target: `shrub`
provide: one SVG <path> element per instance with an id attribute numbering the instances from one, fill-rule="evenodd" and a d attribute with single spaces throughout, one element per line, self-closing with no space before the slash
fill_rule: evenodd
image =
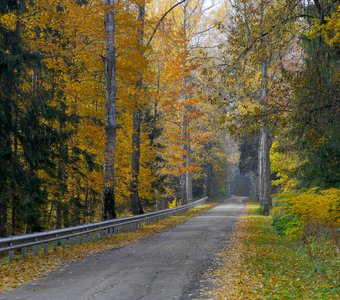
<path id="1" fill-rule="evenodd" d="M 273 223 L 279 234 L 286 235 L 291 238 L 300 238 L 308 248 L 308 252 L 313 256 L 330 255 L 338 250 L 337 231 L 339 224 L 340 189 L 332 188 L 324 190 L 319 190 L 317 188 L 307 190 L 294 193 L 283 193 L 277 196 L 274 203 L 274 207 L 271 213 L 273 217 Z"/>

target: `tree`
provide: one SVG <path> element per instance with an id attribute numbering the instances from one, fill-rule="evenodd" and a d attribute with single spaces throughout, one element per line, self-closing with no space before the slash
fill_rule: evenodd
<path id="1" fill-rule="evenodd" d="M 131 169 L 132 176 L 130 186 L 130 196 L 131 210 L 134 215 L 140 214 L 144 213 L 139 197 L 138 190 L 140 166 L 140 158 L 141 118 L 142 111 L 141 110 L 141 105 L 140 101 L 136 101 L 134 110 L 133 115 L 133 123 L 132 146 Z M 145 2 L 140 3 L 142 4 L 138 4 L 138 18 L 137 18 L 140 23 L 140 27 L 138 29 L 138 33 L 137 40 L 140 50 L 139 50 L 141 59 L 145 58 L 144 57 L 144 41 L 143 43 L 144 35 L 145 11 Z M 141 70 L 136 85 L 137 92 L 141 95 L 143 95 L 143 70 Z"/>
<path id="2" fill-rule="evenodd" d="M 115 39 L 115 23 L 114 0 L 107 0 L 108 10 L 105 14 L 106 45 L 105 69 L 106 85 L 106 126 L 105 130 L 106 138 L 106 142 L 104 154 L 104 176 L 103 199 L 103 219 L 110 219 L 116 217 L 115 206 L 114 181 L 114 175 L 115 149 L 116 143 L 116 127 L 117 123 L 116 118 L 116 103 L 117 99 L 116 72 L 116 62 Z"/>
<path id="3" fill-rule="evenodd" d="M 285 70 L 292 87 L 293 99 L 289 104 L 288 108 L 291 112 L 288 119 L 290 127 L 280 137 L 281 152 L 291 152 L 298 157 L 299 165 L 299 171 L 293 175 L 297 181 L 297 187 L 302 186 L 338 187 L 340 180 L 338 169 L 339 163 L 339 128 L 338 124 L 339 114 L 337 107 L 339 102 L 339 80 L 336 69 L 339 62 L 339 53 L 336 44 L 332 47 L 332 39 L 324 38 L 322 32 L 314 31 L 318 28 L 327 28 L 328 22 L 332 22 L 333 16 L 337 14 L 337 5 L 314 1 L 314 3 L 303 8 L 310 17 L 306 22 L 307 28 L 307 33 L 300 41 L 299 45 L 303 54 L 303 60 L 299 69 Z"/>
<path id="4" fill-rule="evenodd" d="M 282 4 L 271 1 L 262 0 L 249 3 L 242 1 L 233 1 L 231 21 L 221 29 L 226 32 L 228 41 L 226 48 L 227 67 L 225 68 L 229 73 L 227 81 L 229 91 L 227 99 L 228 104 L 227 119 L 230 131 L 241 139 L 245 136 L 250 136 L 258 133 L 260 137 L 258 153 L 258 189 L 261 206 L 264 212 L 268 213 L 272 205 L 271 195 L 270 150 L 273 138 L 280 122 L 284 123 L 283 105 L 290 100 L 289 89 L 283 90 L 286 83 L 280 71 L 283 58 L 290 50 L 292 35 L 297 29 L 295 22 L 298 18 L 297 2 L 291 1 L 286 1 Z"/>
<path id="5" fill-rule="evenodd" d="M 47 199 L 47 194 L 43 187 L 45 179 L 40 176 L 40 172 L 50 172 L 53 167 L 53 160 L 55 153 L 56 141 L 61 138 L 54 126 L 60 112 L 52 103 L 50 97 L 51 89 L 45 86 L 40 85 L 41 80 L 38 72 L 43 66 L 39 53 L 32 51 L 24 39 L 29 27 L 23 22 L 29 6 L 25 1 L 6 1 L 1 4 L 1 23 L 0 27 L 1 43 L 1 78 L 0 82 L 1 86 L 1 152 L 1 210 L 0 216 L 1 230 L 1 235 L 5 235 L 8 231 L 7 227 L 8 209 L 11 210 L 10 225 L 11 223 L 10 233 L 14 234 L 20 229 L 25 232 L 38 231 L 43 228 L 42 219 L 42 211 Z"/>

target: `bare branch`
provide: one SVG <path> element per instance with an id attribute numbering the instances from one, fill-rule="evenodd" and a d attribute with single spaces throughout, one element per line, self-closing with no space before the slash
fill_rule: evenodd
<path id="1" fill-rule="evenodd" d="M 151 35 L 146 44 L 146 47 L 148 47 L 153 39 L 160 25 L 167 15 L 174 9 L 178 6 L 185 2 L 187 0 L 181 0 L 181 1 L 177 3 L 173 6 L 167 11 L 163 14 L 163 15 L 159 20 L 156 25 Z"/>

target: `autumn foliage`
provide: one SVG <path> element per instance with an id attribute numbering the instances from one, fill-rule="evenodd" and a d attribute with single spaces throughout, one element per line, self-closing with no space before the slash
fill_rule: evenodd
<path id="1" fill-rule="evenodd" d="M 176 198 L 179 205 L 183 197 L 181 181 L 186 175 L 192 183 L 188 188 L 189 201 L 202 194 L 206 164 L 217 164 L 204 149 L 205 144 L 217 145 L 220 136 L 216 124 L 208 120 L 218 112 L 211 106 L 208 93 L 202 94 L 198 87 L 199 60 L 192 60 L 202 52 L 191 47 L 193 37 L 206 26 L 202 18 L 202 2 L 196 1 L 198 6 L 192 1 L 173 10 L 162 20 L 162 16 L 174 5 L 173 1 L 116 1 L 112 7 L 100 1 L 41 0 L 36 1 L 12 1 L 6 1 L 1 5 L 0 18 L 2 51 L 4 66 L 1 75 L 13 69 L 13 75 L 2 81 L 1 110 L 8 119 L 3 119 L 1 162 L 5 162 L 0 188 L 3 193 L 0 198 L 2 230 L 1 235 L 24 233 L 97 221 L 103 217 L 103 202 L 102 198 L 106 116 L 105 72 L 106 40 L 104 16 L 107 11 L 114 10 L 116 32 L 114 37 L 116 56 L 116 116 L 117 120 L 114 155 L 114 179 L 115 203 L 118 216 L 130 214 L 130 196 L 132 192 L 133 155 L 138 150 L 138 196 L 145 210 L 164 208 Z M 141 120 L 140 128 L 135 129 L 133 121 L 138 111 Z M 145 10 L 144 20 L 138 19 L 138 13 L 142 5 Z M 139 149 L 133 146 L 133 137 L 136 133 L 139 140 Z M 184 17 L 189 19 L 190 29 L 183 22 Z M 16 49 L 13 45 L 20 45 L 23 50 Z M 142 41 L 138 40 L 142 31 Z M 137 83 L 142 78 L 142 85 Z"/>

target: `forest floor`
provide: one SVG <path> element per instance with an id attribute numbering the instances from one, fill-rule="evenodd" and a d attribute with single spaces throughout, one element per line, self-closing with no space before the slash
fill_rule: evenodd
<path id="1" fill-rule="evenodd" d="M 271 217 L 260 215 L 259 210 L 259 205 L 248 201 L 245 213 L 235 225 L 232 237 L 228 236 L 229 243 L 220 251 L 215 262 L 216 268 L 209 270 L 204 276 L 213 288 L 202 292 L 205 297 L 216 299 L 322 299 L 340 299 L 339 272 L 339 260 L 333 259 L 325 259 L 312 258 L 308 255 L 301 242 L 290 240 L 277 234 L 273 226 Z"/>
<path id="2" fill-rule="evenodd" d="M 230 233 L 236 220 L 243 210 L 244 204 L 238 197 L 222 203 L 206 204 L 191 210 L 185 214 L 171 217 L 133 232 L 120 234 L 111 238 L 97 243 L 81 245 L 42 256 L 19 260 L 0 267 L 0 280 L 2 290 L 15 287 L 27 282 L 32 282 L 22 287 L 0 295 L 0 299 L 107 299 L 177 299 L 189 294 L 194 295 L 195 291 L 199 291 L 199 279 L 207 268 L 207 264 L 212 261 L 217 250 L 221 248 L 226 233 Z M 36 281 L 40 276 L 45 278 Z"/>

